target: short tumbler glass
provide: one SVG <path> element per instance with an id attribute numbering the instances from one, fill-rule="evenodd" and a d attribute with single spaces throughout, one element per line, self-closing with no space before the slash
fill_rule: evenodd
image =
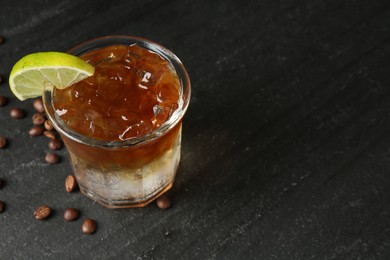
<path id="1" fill-rule="evenodd" d="M 179 165 L 181 148 L 181 131 L 182 119 L 188 107 L 191 93 L 191 89 L 189 77 L 181 61 L 170 51 L 164 47 L 149 40 L 136 37 L 124 36 L 106 36 L 82 43 L 67 52 L 77 56 L 112 45 L 130 45 L 135 44 L 158 54 L 169 62 L 177 75 L 180 83 L 180 90 L 179 107 L 160 128 L 144 136 L 123 141 L 103 141 L 82 135 L 67 126 L 55 111 L 52 98 L 53 92 L 50 88 L 44 89 L 43 100 L 47 116 L 62 138 L 70 156 L 72 166 L 81 192 L 87 196 L 108 208 L 120 208 L 143 207 L 171 188 Z"/>

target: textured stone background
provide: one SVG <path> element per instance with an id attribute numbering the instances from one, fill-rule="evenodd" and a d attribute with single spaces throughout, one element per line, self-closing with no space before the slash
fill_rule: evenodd
<path id="1" fill-rule="evenodd" d="M 64 178 L 71 171 L 65 149 L 59 152 L 63 161 L 57 165 L 47 165 L 43 158 L 48 149 L 45 137 L 31 138 L 27 133 L 31 126 L 32 101 L 21 102 L 12 97 L 7 82 L 0 85 L 0 94 L 10 98 L 9 105 L 0 108 L 0 134 L 9 139 L 9 147 L 0 151 L 0 175 L 7 183 L 0 191 L 0 199 L 7 203 L 7 210 L 0 215 L 0 259 L 224 259 L 390 259 L 390 91 L 389 86 L 390 56 L 390 4 L 389 0 L 355 1 L 322 0 L 190 1 L 145 0 L 141 1 L 16 1 L 2 0 L 0 10 L 0 32 L 7 40 L 0 47 L 0 72 L 6 79 L 13 64 L 26 53 L 51 50 L 64 51 L 80 42 L 103 35 L 120 34 L 141 36 L 163 44 L 177 54 L 186 66 L 192 81 L 193 97 L 184 122 L 182 161 L 177 180 L 171 193 L 174 205 L 170 210 L 162 211 L 153 204 L 143 209 L 108 210 L 77 193 L 67 194 L 64 190 Z M 49 204 L 56 211 L 50 219 L 40 222 L 33 218 L 34 207 Z M 92 236 L 83 235 L 80 228 L 83 217 L 93 217 L 98 223 L 98 231 Z M 80 220 L 66 224 L 62 219 L 63 210 L 71 205 L 82 211 Z M 12 107 L 21 107 L 29 113 L 23 120 L 10 119 L 9 112 Z"/>

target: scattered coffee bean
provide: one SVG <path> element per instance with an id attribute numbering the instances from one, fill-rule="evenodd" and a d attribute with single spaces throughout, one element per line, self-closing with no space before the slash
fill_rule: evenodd
<path id="1" fill-rule="evenodd" d="M 44 128 L 42 126 L 38 125 L 37 125 L 33 127 L 29 130 L 29 135 L 32 136 L 37 136 L 42 135 L 43 131 L 44 133 Z"/>
<path id="2" fill-rule="evenodd" d="M 45 205 L 35 208 L 34 215 L 37 220 L 42 220 L 46 218 L 50 215 L 52 210 L 49 206 Z"/>
<path id="3" fill-rule="evenodd" d="M 79 211 L 73 208 L 67 208 L 64 213 L 64 219 L 67 221 L 72 221 L 76 220 L 79 216 Z"/>
<path id="4" fill-rule="evenodd" d="M 11 117 L 15 119 L 20 119 L 24 117 L 25 115 L 25 114 L 24 110 L 23 110 L 19 108 L 13 108 L 12 110 L 11 108 L 10 115 Z"/>
<path id="5" fill-rule="evenodd" d="M 0 149 L 5 148 L 7 144 L 7 141 L 5 137 L 1 136 L 0 137 Z"/>
<path id="6" fill-rule="evenodd" d="M 35 113 L 32 117 L 32 121 L 34 125 L 43 125 L 46 119 L 46 116 L 44 114 L 40 113 Z"/>
<path id="7" fill-rule="evenodd" d="M 5 203 L 2 201 L 0 201 L 0 213 L 4 212 L 5 208 Z"/>
<path id="8" fill-rule="evenodd" d="M 56 139 L 56 135 L 54 131 L 50 130 L 47 130 L 42 133 L 47 137 L 51 139 Z"/>
<path id="9" fill-rule="evenodd" d="M 65 183 L 65 187 L 67 192 L 69 192 L 69 193 L 74 191 L 77 186 L 77 181 L 75 177 L 76 176 L 70 175 L 69 174 L 66 178 Z"/>
<path id="10" fill-rule="evenodd" d="M 50 164 L 56 164 L 60 162 L 60 158 L 57 154 L 53 153 L 47 153 L 45 157 L 45 161 Z"/>
<path id="11" fill-rule="evenodd" d="M 36 98 L 33 103 L 34 108 L 40 113 L 41 113 L 45 112 L 43 102 L 41 98 Z"/>
<path id="12" fill-rule="evenodd" d="M 86 219 L 85 219 L 82 225 L 82 229 L 83 233 L 87 234 L 91 234 L 95 232 L 96 228 L 96 222 L 93 220 L 88 218 Z"/>
<path id="13" fill-rule="evenodd" d="M 0 36 L 0 44 L 3 44 L 5 40 L 4 37 Z"/>
<path id="14" fill-rule="evenodd" d="M 0 107 L 4 106 L 8 103 L 8 99 L 4 96 L 0 96 Z"/>
<path id="15" fill-rule="evenodd" d="M 62 148 L 63 144 L 61 140 L 57 139 L 52 139 L 51 141 L 50 139 L 49 145 L 48 143 L 49 149 L 54 150 L 58 150 Z"/>
<path id="16" fill-rule="evenodd" d="M 54 129 L 54 128 L 50 120 L 46 119 L 44 123 L 44 126 L 46 130 L 50 130 L 49 131 Z"/>
<path id="17" fill-rule="evenodd" d="M 167 209 L 172 206 L 170 205 L 172 204 L 170 199 L 165 195 L 161 195 L 161 196 L 157 198 L 156 202 L 157 206 L 161 209 Z"/>

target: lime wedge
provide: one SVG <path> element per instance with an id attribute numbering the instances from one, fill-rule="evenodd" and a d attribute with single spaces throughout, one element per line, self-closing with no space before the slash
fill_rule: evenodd
<path id="1" fill-rule="evenodd" d="M 58 52 L 40 52 L 27 55 L 18 61 L 14 66 L 10 74 L 9 83 L 11 89 L 13 93 L 18 99 L 23 100 L 30 98 L 34 98 L 43 95 L 44 84 L 50 84 L 60 89 L 63 89 L 88 77 L 93 75 L 94 71 L 94 67 L 77 57 L 69 54 Z"/>

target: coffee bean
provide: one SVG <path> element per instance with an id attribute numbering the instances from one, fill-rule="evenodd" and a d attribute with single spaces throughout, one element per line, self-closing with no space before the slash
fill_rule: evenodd
<path id="1" fill-rule="evenodd" d="M 96 228 L 96 222 L 93 220 L 88 218 L 86 219 L 85 219 L 82 225 L 82 229 L 83 233 L 87 234 L 91 234 L 95 232 Z"/>
<path id="2" fill-rule="evenodd" d="M 56 135 L 54 131 L 50 130 L 47 130 L 42 133 L 47 137 L 51 139 L 56 139 Z"/>
<path id="3" fill-rule="evenodd" d="M 46 120 L 46 116 L 44 114 L 40 113 L 35 113 L 32 117 L 32 121 L 34 125 L 43 125 L 43 124 L 45 121 Z"/>
<path id="4" fill-rule="evenodd" d="M 19 108 L 13 108 L 12 110 L 11 108 L 10 115 L 11 117 L 15 119 L 20 119 L 24 117 L 25 117 L 25 113 L 24 110 L 23 110 Z"/>
<path id="5" fill-rule="evenodd" d="M 45 161 L 50 164 L 56 164 L 60 162 L 60 158 L 57 154 L 53 153 L 47 153 L 45 157 Z"/>
<path id="6" fill-rule="evenodd" d="M 46 130 L 53 130 L 54 128 L 50 120 L 46 119 L 44 123 L 44 126 Z"/>
<path id="7" fill-rule="evenodd" d="M 3 44 L 5 40 L 4 37 L 0 36 L 0 44 Z"/>
<path id="8" fill-rule="evenodd" d="M 64 219 L 67 221 L 72 221 L 76 220 L 79 216 L 79 211 L 73 208 L 67 208 L 64 213 Z"/>
<path id="9" fill-rule="evenodd" d="M 5 137 L 1 136 L 0 137 L 0 149 L 5 148 L 7 144 L 7 141 Z"/>
<path id="10" fill-rule="evenodd" d="M 75 177 L 76 176 L 70 175 L 69 174 L 66 178 L 65 183 L 65 187 L 67 192 L 69 192 L 69 193 L 74 191 L 77 186 L 77 181 Z"/>
<path id="11" fill-rule="evenodd" d="M 8 99 L 4 96 L 0 96 L 0 107 L 4 106 L 8 103 Z"/>
<path id="12" fill-rule="evenodd" d="M 43 131 L 44 133 L 44 128 L 42 126 L 38 125 L 33 127 L 29 130 L 29 135 L 32 136 L 37 136 L 42 135 Z"/>
<path id="13" fill-rule="evenodd" d="M 45 112 L 43 102 L 41 98 L 36 98 L 33 103 L 34 108 L 40 113 L 41 113 Z"/>
<path id="14" fill-rule="evenodd" d="M 34 215 L 37 220 L 42 220 L 46 218 L 50 215 L 52 210 L 49 206 L 45 205 L 35 208 Z"/>
<path id="15" fill-rule="evenodd" d="M 4 212 L 5 208 L 5 203 L 2 201 L 0 201 L 0 213 Z"/>
<path id="16" fill-rule="evenodd" d="M 61 140 L 57 139 L 53 139 L 49 142 L 48 147 L 49 145 L 49 149 L 54 150 L 58 150 L 62 148 L 63 144 Z"/>
<path id="17" fill-rule="evenodd" d="M 157 206 L 161 209 L 167 209 L 172 206 L 170 205 L 172 204 L 170 199 L 166 195 L 162 195 L 158 198 L 157 198 L 156 202 Z"/>

